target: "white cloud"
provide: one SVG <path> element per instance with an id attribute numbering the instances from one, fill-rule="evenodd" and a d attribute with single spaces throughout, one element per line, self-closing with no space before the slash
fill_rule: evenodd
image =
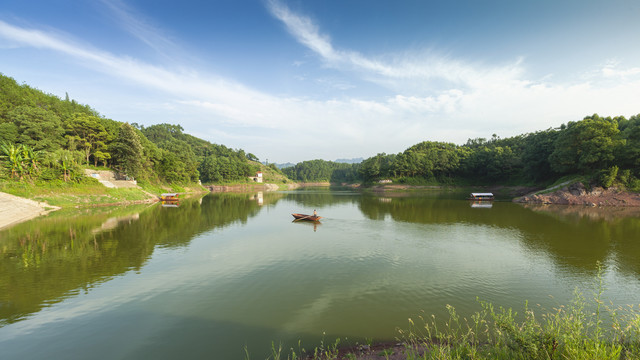
<path id="1" fill-rule="evenodd" d="M 347 75 L 384 85 L 388 92 L 375 98 L 364 96 L 335 99 L 316 99 L 299 96 L 278 96 L 256 90 L 247 85 L 209 73 L 195 71 L 186 63 L 174 69 L 111 53 L 80 42 L 68 35 L 15 26 L 0 20 L 0 36 L 13 46 L 21 46 L 63 54 L 80 65 L 122 80 L 124 84 L 135 84 L 165 95 L 148 101 L 164 106 L 138 106 L 159 122 L 175 122 L 162 116 L 181 114 L 180 123 L 185 129 L 219 143 L 221 138 L 233 142 L 227 146 L 243 148 L 261 157 L 280 162 L 297 161 L 320 157 L 327 159 L 350 157 L 371 156 L 378 152 L 399 152 L 420 141 L 433 140 L 463 143 L 469 137 L 488 137 L 494 132 L 503 137 L 549 128 L 596 112 L 602 115 L 631 115 L 639 112 L 637 98 L 640 88 L 640 70 L 636 67 L 622 69 L 617 62 L 610 62 L 587 78 L 571 83 L 552 83 L 553 75 L 542 79 L 527 79 L 525 60 L 520 58 L 500 66 L 489 66 L 439 55 L 432 51 L 404 52 L 370 59 L 355 51 L 338 49 L 310 18 L 295 14 L 279 2 L 269 2 L 271 13 L 282 22 L 295 39 L 319 56 L 326 65 Z M 147 23 L 136 20 L 118 0 L 105 1 L 118 15 L 124 27 L 153 49 L 162 49 L 172 44 Z M 320 82 L 355 93 L 359 88 L 354 88 L 350 79 L 344 80 L 338 77 L 320 76 Z"/>
<path id="2" fill-rule="evenodd" d="M 399 89 L 408 81 L 415 83 L 423 82 L 423 87 L 430 89 L 434 86 L 429 81 L 445 81 L 448 86 L 477 88 L 490 86 L 494 84 L 516 80 L 523 72 L 521 65 L 524 59 L 517 59 L 512 63 L 501 67 L 491 68 L 483 68 L 444 56 L 424 51 L 414 54 L 408 53 L 388 56 L 384 56 L 386 61 L 368 58 L 354 51 L 334 49 L 329 36 L 321 34 L 318 26 L 309 18 L 292 12 L 287 6 L 276 0 L 272 0 L 267 3 L 269 9 L 274 16 L 283 23 L 291 35 L 299 42 L 320 56 L 328 66 L 350 72 L 362 72 L 365 79 L 383 84 L 395 89 Z"/>
<path id="3" fill-rule="evenodd" d="M 636 76 L 640 74 L 640 67 L 636 67 L 624 69 L 619 69 L 620 62 L 615 60 L 609 60 L 605 66 L 601 70 L 602 75 L 606 78 L 627 78 Z"/>
<path id="4" fill-rule="evenodd" d="M 131 8 L 120 0 L 100 0 L 110 11 L 114 18 L 123 28 L 148 46 L 161 53 L 165 54 L 173 50 L 177 49 L 177 45 L 166 36 L 163 35 L 163 31 L 159 28 L 150 24 L 148 21 L 144 21 L 142 15 L 134 12 Z"/>

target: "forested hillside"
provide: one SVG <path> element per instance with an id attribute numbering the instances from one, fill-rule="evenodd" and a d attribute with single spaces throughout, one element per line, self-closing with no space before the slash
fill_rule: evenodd
<path id="1" fill-rule="evenodd" d="M 412 180 L 433 180 L 441 182 L 464 181 L 468 183 L 515 184 L 548 182 L 566 175 L 578 175 L 589 176 L 597 183 L 608 188 L 616 179 L 632 189 L 640 190 L 640 132 L 640 116 L 607 118 L 593 115 L 578 121 L 572 121 L 557 128 L 503 139 L 495 135 L 489 140 L 482 138 L 468 140 L 466 144 L 460 146 L 448 143 L 426 142 L 415 145 L 396 155 L 380 154 L 364 161 L 358 170 L 364 181 L 374 181 L 387 178 L 408 182 Z"/>
<path id="2" fill-rule="evenodd" d="M 162 124 L 147 126 L 124 123 L 106 118 L 87 105 L 82 105 L 68 98 L 61 99 L 25 85 L 20 85 L 13 78 L 0 76 L 0 178 L 36 181 L 80 181 L 83 175 L 81 165 L 110 167 L 123 175 L 143 181 L 183 184 L 200 181 L 207 183 L 245 180 L 258 169 L 255 155 L 208 142 L 185 133 L 180 125 Z M 371 183 L 386 179 L 409 184 L 443 183 L 447 184 L 536 184 L 547 183 L 566 175 L 580 175 L 590 177 L 595 182 L 607 187 L 616 182 L 638 191 L 640 187 L 640 116 L 604 118 L 594 114 L 578 121 L 571 121 L 559 127 L 503 139 L 498 137 L 469 139 L 465 145 L 427 141 L 412 146 L 398 154 L 379 154 L 356 164 L 351 164 L 320 160 L 305 161 L 281 170 L 291 179 L 304 182 Z"/>
<path id="3" fill-rule="evenodd" d="M 204 183 L 242 180 L 253 174 L 258 167 L 249 164 L 247 156 L 243 150 L 235 150 L 200 139 L 184 133 L 180 125 L 163 124 L 146 127 L 115 121 L 104 117 L 87 105 L 82 105 L 68 98 L 62 99 L 25 85 L 18 84 L 14 79 L 0 74 L 0 161 L 2 165 L 0 177 L 7 179 L 80 181 L 83 175 L 81 165 L 103 166 L 116 170 L 122 175 L 144 181 L 184 184 L 200 181 Z M 248 158 L 256 158 L 251 153 Z"/>
<path id="4" fill-rule="evenodd" d="M 489 139 L 482 138 L 470 139 L 463 145 L 426 141 L 415 145 L 398 154 L 379 154 L 349 168 L 340 166 L 348 164 L 339 164 L 317 160 L 300 163 L 293 167 L 282 169 L 291 178 L 300 181 L 362 181 L 370 184 L 386 178 L 400 183 L 417 184 L 437 183 L 452 184 L 545 184 L 567 175 L 579 175 L 589 177 L 596 183 L 608 187 L 615 181 L 635 191 L 640 191 L 640 114 L 627 119 L 623 117 L 604 118 L 594 114 L 579 121 L 571 121 L 556 128 L 502 139 L 495 135 Z"/>
<path id="5" fill-rule="evenodd" d="M 314 160 L 306 161 L 296 164 L 295 166 L 283 168 L 282 171 L 288 178 L 303 182 L 313 182 L 352 183 L 360 180 L 357 171 L 358 164 L 339 163 L 330 161 L 320 160 Z"/>

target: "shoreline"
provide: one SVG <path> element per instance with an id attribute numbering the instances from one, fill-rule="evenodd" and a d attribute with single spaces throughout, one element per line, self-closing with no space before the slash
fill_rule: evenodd
<path id="1" fill-rule="evenodd" d="M 34 218 L 60 209 L 60 207 L 54 206 L 44 203 L 20 197 L 6 193 L 0 191 L 0 230 L 11 226 Z"/>
<path id="2" fill-rule="evenodd" d="M 378 193 L 385 193 L 473 188 L 481 189 L 500 194 L 504 197 L 512 197 L 512 202 L 524 205 L 559 205 L 616 208 L 640 207 L 640 194 L 621 190 L 614 187 L 607 189 L 597 187 L 587 190 L 582 183 L 562 184 L 552 189 L 540 190 L 540 187 L 522 186 L 503 186 L 499 185 L 487 186 L 423 185 L 378 184 L 368 187 L 364 187 L 360 184 L 333 184 L 325 183 L 300 183 L 286 184 L 287 190 L 305 187 L 327 186 L 347 186 L 356 189 Z M 11 226 L 60 209 L 62 207 L 55 206 L 2 192 L 0 192 L 0 230 Z M 204 186 L 211 192 L 276 191 L 281 190 L 277 184 L 257 184 L 211 185 Z M 142 200 L 89 205 L 92 206 L 103 207 L 156 202 L 160 200 L 150 196 L 150 198 Z"/>
<path id="3" fill-rule="evenodd" d="M 640 207 L 640 194 L 631 192 L 613 187 L 606 189 L 599 187 L 588 189 L 580 182 L 569 184 L 562 184 L 558 187 L 537 192 L 514 198 L 513 202 L 522 204 L 539 205 L 562 205 L 577 206 L 600 207 Z"/>

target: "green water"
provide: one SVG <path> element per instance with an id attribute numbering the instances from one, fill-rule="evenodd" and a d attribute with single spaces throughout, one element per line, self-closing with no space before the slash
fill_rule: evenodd
<path id="1" fill-rule="evenodd" d="M 605 209 L 558 207 L 529 208 L 507 202 L 496 202 L 490 207 L 479 207 L 464 200 L 464 193 L 365 195 L 350 191 L 309 190 L 258 194 L 215 194 L 180 201 L 179 207 L 142 206 L 60 212 L 0 231 L 0 359 L 172 359 L 176 358 L 243 359 L 245 345 L 254 360 L 267 357 L 271 341 L 282 342 L 286 349 L 301 340 L 306 349 L 339 337 L 343 344 L 395 338 L 397 327 L 408 328 L 408 318 L 423 314 L 444 318 L 447 304 L 453 305 L 463 316 L 479 309 L 476 298 L 521 310 L 526 299 L 547 309 L 570 301 L 577 286 L 590 296 L 598 261 L 604 265 L 605 298 L 615 304 L 640 304 L 640 218 L 637 209 Z M 315 208 L 324 218 L 320 224 L 292 221 L 291 213 L 311 213 Z"/>

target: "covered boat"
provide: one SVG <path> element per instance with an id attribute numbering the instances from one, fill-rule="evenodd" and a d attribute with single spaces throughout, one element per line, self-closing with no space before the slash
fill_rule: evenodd
<path id="1" fill-rule="evenodd" d="M 490 201 L 494 200 L 494 194 L 492 193 L 471 193 L 470 196 L 469 200 L 480 201 Z"/>
<path id="2" fill-rule="evenodd" d="M 163 201 L 178 201 L 179 199 L 178 194 L 176 193 L 164 193 L 160 195 L 160 200 Z"/>

